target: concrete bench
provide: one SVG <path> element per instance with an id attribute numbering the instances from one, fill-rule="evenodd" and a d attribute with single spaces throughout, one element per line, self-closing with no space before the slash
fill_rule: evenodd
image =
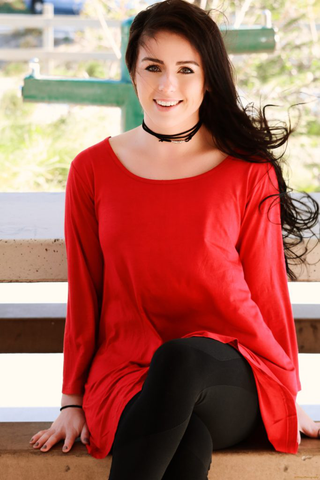
<path id="1" fill-rule="evenodd" d="M 0 424 L 0 470 L 2 480 L 59 480 L 65 478 L 69 480 L 107 480 L 110 469 L 112 456 L 108 455 L 105 459 L 97 460 L 91 457 L 87 452 L 86 447 L 78 440 L 72 450 L 67 454 L 62 453 L 62 441 L 46 454 L 35 450 L 28 443 L 32 435 L 38 430 L 48 428 L 50 423 L 37 423 L 7 423 Z M 234 447 L 214 452 L 208 478 L 212 480 L 233 480 L 237 479 L 254 480 L 271 480 L 319 479 L 320 471 L 320 441 L 315 439 L 303 438 L 297 454 L 293 455 L 277 452 L 276 453 L 264 436 L 257 430 L 256 435 Z"/>
<path id="2" fill-rule="evenodd" d="M 64 208 L 64 193 L 0 193 L 0 255 L 1 261 L 0 282 L 67 282 L 67 265 L 65 251 L 63 226 Z M 111 455 L 102 460 L 97 460 L 88 455 L 85 446 L 78 441 L 70 453 L 66 454 L 61 452 L 62 442 L 49 453 L 44 454 L 33 449 L 29 444 L 29 440 L 35 432 L 49 427 L 50 423 L 0 422 L 0 478 L 8 480 L 44 480 L 56 480 L 61 478 L 93 480 L 106 479 L 111 465 Z M 297 456 L 275 452 L 262 432 L 257 431 L 254 436 L 233 448 L 214 452 L 208 480 L 234 480 L 235 476 L 240 479 L 253 480 L 285 479 L 292 480 L 300 478 L 320 479 L 320 441 L 303 437 Z M 0 304 L 0 353 L 48 353 L 61 352 L 66 310 L 66 304 Z M 320 353 L 320 305 L 293 305 L 293 309 L 300 352 Z M 308 244 L 308 260 L 311 266 L 306 270 L 299 267 L 295 269 L 299 281 L 308 282 L 320 282 L 320 263 L 314 264 L 320 257 L 320 245 L 317 238 L 305 239 Z M 320 203 L 320 194 L 313 194 L 314 198 Z"/>

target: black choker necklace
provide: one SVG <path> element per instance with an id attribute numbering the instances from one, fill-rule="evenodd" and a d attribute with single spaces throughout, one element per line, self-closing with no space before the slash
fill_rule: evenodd
<path id="1" fill-rule="evenodd" d="M 143 119 L 142 125 L 143 129 L 148 133 L 158 138 L 160 142 L 164 142 L 181 143 L 190 141 L 192 138 L 200 128 L 202 124 L 201 120 L 193 127 L 190 129 L 184 132 L 178 133 L 180 134 L 169 135 L 159 134 L 154 132 L 150 129 L 147 126 Z"/>

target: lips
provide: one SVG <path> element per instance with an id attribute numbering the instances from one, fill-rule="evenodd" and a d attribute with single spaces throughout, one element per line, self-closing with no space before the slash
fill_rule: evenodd
<path id="1" fill-rule="evenodd" d="M 179 105 L 182 101 L 183 100 L 175 100 L 171 99 L 171 100 L 154 99 L 154 101 L 157 107 L 161 110 L 166 110 L 173 109 Z M 161 104 L 159 103 L 160 101 L 161 103 Z"/>

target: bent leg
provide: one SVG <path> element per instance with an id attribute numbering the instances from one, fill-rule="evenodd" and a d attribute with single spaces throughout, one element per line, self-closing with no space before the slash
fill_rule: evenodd
<path id="1" fill-rule="evenodd" d="M 204 469 L 210 465 L 212 448 L 223 448 L 242 440 L 253 428 L 258 410 L 258 405 L 253 375 L 250 367 L 240 354 L 230 346 L 214 340 L 201 337 L 193 337 L 184 339 L 175 339 L 165 343 L 154 354 L 147 377 L 142 390 L 129 402 L 120 419 L 113 446 L 113 458 L 109 480 L 125 480 L 133 477 L 142 480 L 157 480 L 175 478 L 178 470 L 181 478 L 187 474 L 187 450 L 193 452 L 188 461 L 194 460 L 193 467 L 197 464 L 199 469 L 195 478 L 204 479 Z M 197 463 L 199 456 L 196 445 L 197 435 L 188 434 L 194 429 L 193 412 L 208 430 L 201 428 L 206 444 L 204 458 Z M 246 392 L 246 399 L 239 402 L 234 392 Z M 243 421 L 245 409 L 247 412 L 246 421 Z M 233 420 L 226 424 L 230 414 Z"/>
<path id="2" fill-rule="evenodd" d="M 239 352 L 229 345 L 204 337 L 190 337 L 182 340 L 186 340 L 190 347 L 198 349 L 207 359 L 208 364 L 214 359 L 219 362 L 216 366 L 216 371 L 213 382 L 211 374 L 207 381 L 210 385 L 203 389 L 194 407 L 194 411 L 202 420 L 210 431 L 213 443 L 213 451 L 233 446 L 245 439 L 253 432 L 261 418 L 260 415 L 258 397 L 253 373 L 249 364 Z"/>

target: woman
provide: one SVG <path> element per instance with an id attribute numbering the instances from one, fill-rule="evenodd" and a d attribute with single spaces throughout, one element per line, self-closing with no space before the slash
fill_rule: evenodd
<path id="1" fill-rule="evenodd" d="M 168 0 L 154 5 L 137 15 L 132 25 L 126 56 L 127 66 L 144 113 L 143 125 L 115 137 L 106 139 L 80 153 L 71 164 L 66 191 L 65 232 L 68 266 L 69 292 L 64 347 L 64 376 L 61 414 L 48 430 L 38 432 L 30 442 L 44 453 L 64 438 L 63 452 L 69 452 L 78 435 L 92 456 L 100 459 L 113 452 L 110 480 L 133 478 L 198 480 L 207 478 L 213 450 L 229 447 L 245 439 L 261 424 L 270 442 L 277 451 L 297 453 L 300 431 L 312 437 L 318 437 L 318 427 L 295 402 L 300 387 L 297 343 L 286 277 L 295 278 L 288 265 L 290 246 L 283 243 L 282 228 L 297 233 L 315 224 L 319 211 L 316 204 L 303 225 L 287 192 L 279 162 L 272 149 L 285 143 L 291 131 L 285 127 L 274 129 L 268 126 L 263 113 L 250 117 L 238 100 L 226 51 L 218 28 L 206 11 L 181 0 Z"/>

